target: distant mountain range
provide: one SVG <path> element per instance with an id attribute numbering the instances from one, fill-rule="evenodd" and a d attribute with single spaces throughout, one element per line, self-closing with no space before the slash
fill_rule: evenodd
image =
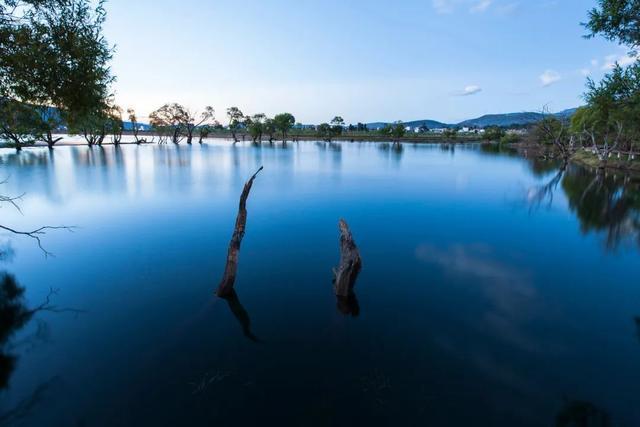
<path id="1" fill-rule="evenodd" d="M 527 125 L 541 121 L 544 117 L 543 113 L 527 112 L 520 112 L 522 113 L 491 114 L 453 124 L 449 124 L 433 120 L 420 120 L 404 122 L 405 126 L 418 127 L 425 125 L 430 129 L 464 127 L 475 127 L 482 128 L 492 126 L 506 127 Z M 572 108 L 551 115 L 561 119 L 566 119 L 571 117 L 576 112 L 577 108 Z M 389 123 L 383 122 L 366 123 L 369 129 L 375 129 L 383 127 Z"/>
<path id="2" fill-rule="evenodd" d="M 152 126 L 148 124 L 144 123 L 137 123 L 138 129 L 139 130 L 144 131 L 148 131 L 152 130 Z M 125 131 L 132 131 L 133 129 L 133 123 L 128 121 L 123 121 L 123 126 Z"/>
<path id="3" fill-rule="evenodd" d="M 491 114 L 453 124 L 428 119 L 403 122 L 406 126 L 414 128 L 425 126 L 429 129 L 456 128 L 468 127 L 473 128 L 485 128 L 491 126 L 507 127 L 516 126 L 523 126 L 539 122 L 544 118 L 544 114 L 535 112 L 522 112 L 520 113 Z M 551 115 L 560 119 L 568 119 L 576 112 L 577 108 L 572 108 Z M 366 124 L 368 128 L 372 130 L 381 128 L 393 122 L 373 122 Z M 152 125 L 145 123 L 138 123 L 139 130 L 144 131 L 148 131 L 152 130 Z M 133 131 L 133 126 L 131 122 L 125 121 L 123 123 L 125 131 Z M 50 108 L 48 114 L 53 115 L 57 114 L 56 108 Z M 313 128 L 313 125 L 301 125 L 305 128 Z"/>

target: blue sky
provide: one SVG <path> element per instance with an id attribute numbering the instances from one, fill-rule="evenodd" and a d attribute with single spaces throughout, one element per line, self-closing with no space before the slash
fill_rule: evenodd
<path id="1" fill-rule="evenodd" d="M 114 87 L 118 105 L 137 108 L 141 117 L 166 102 L 179 102 L 197 111 L 211 104 L 223 123 L 226 106 L 237 106 L 244 112 L 274 114 L 284 111 L 292 112 L 301 123 L 320 123 L 340 114 L 347 122 L 434 119 L 452 123 L 484 114 L 540 110 L 546 104 L 553 112 L 580 105 L 587 74 L 599 80 L 612 60 L 624 60 L 626 49 L 599 39 L 584 40 L 585 29 L 580 26 L 596 0 L 401 0 L 389 1 L 279 0 L 109 0 L 105 31 L 110 43 L 117 45 L 112 67 L 118 79 Z"/>

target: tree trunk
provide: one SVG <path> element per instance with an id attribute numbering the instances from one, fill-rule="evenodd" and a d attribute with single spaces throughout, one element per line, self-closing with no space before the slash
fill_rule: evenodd
<path id="1" fill-rule="evenodd" d="M 226 265 L 224 273 L 216 294 L 220 297 L 228 297 L 232 294 L 237 272 L 239 255 L 241 243 L 245 233 L 247 217 L 246 202 L 250 192 L 253 182 L 260 171 L 264 168 L 260 167 L 256 173 L 245 183 L 240 199 L 238 215 L 237 216 L 233 234 L 229 245 Z"/>
<path id="2" fill-rule="evenodd" d="M 341 234 L 340 239 L 340 246 L 341 254 L 340 263 L 337 269 L 334 269 L 334 289 L 337 296 L 342 297 L 348 297 L 353 294 L 353 289 L 362 265 L 361 258 L 358 249 L 347 224 L 342 218 L 339 222 L 339 229 Z"/>

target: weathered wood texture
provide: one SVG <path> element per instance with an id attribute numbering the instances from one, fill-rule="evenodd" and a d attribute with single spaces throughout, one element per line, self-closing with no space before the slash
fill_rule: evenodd
<path id="1" fill-rule="evenodd" d="M 340 246 L 341 254 L 340 263 L 337 269 L 334 269 L 334 289 L 337 296 L 346 297 L 350 296 L 353 292 L 352 291 L 362 266 L 362 262 L 359 252 L 348 225 L 344 219 L 339 220 L 339 229 L 341 234 L 340 239 Z"/>
<path id="2" fill-rule="evenodd" d="M 247 217 L 246 202 L 250 192 L 253 182 L 260 171 L 264 168 L 260 167 L 256 173 L 246 182 L 241 195 L 239 205 L 239 209 L 232 238 L 229 244 L 227 260 L 224 274 L 216 293 L 220 297 L 231 296 L 237 273 L 239 254 L 242 240 L 245 233 Z"/>

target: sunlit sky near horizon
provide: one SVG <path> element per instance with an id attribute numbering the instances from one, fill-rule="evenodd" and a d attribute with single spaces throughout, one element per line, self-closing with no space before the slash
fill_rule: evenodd
<path id="1" fill-rule="evenodd" d="M 408 0 L 384 1 L 290 0 L 110 0 L 107 4 L 108 19 L 104 29 L 109 42 L 117 47 L 111 66 L 117 78 L 114 88 L 118 105 L 136 108 L 142 118 L 165 102 L 179 102 L 196 111 L 212 104 L 220 121 L 226 123 L 225 108 L 237 105 L 245 114 L 292 112 L 301 123 L 320 123 L 340 114 L 348 123 L 380 121 L 431 119 L 452 123 L 490 113 L 536 111 L 547 105 L 553 112 L 581 105 L 587 75 L 599 80 L 614 60 L 625 61 L 626 49 L 598 38 L 587 40 L 582 37 L 587 31 L 579 24 L 587 19 L 587 10 L 595 6 L 596 0 Z"/>

